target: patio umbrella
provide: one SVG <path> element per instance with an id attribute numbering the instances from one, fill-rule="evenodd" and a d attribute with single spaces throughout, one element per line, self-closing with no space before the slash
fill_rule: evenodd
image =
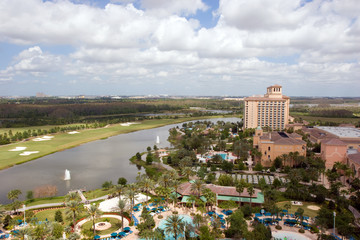
<path id="1" fill-rule="evenodd" d="M 228 215 L 232 214 L 234 212 L 231 210 L 230 210 L 225 211 L 229 214 Z"/>
<path id="2" fill-rule="evenodd" d="M 129 232 L 131 230 L 130 227 L 125 227 L 124 230 L 125 232 Z"/>
<path id="3" fill-rule="evenodd" d="M 208 211 L 208 215 L 210 215 L 210 216 L 214 214 L 214 212 L 210 211 L 209 213 Z"/>
<path id="4" fill-rule="evenodd" d="M 158 209 L 156 208 L 152 208 L 151 211 L 156 211 Z"/>
<path id="5" fill-rule="evenodd" d="M 125 236 L 127 234 L 124 232 L 120 232 L 119 231 L 118 236 Z"/>
<path id="6" fill-rule="evenodd" d="M 165 208 L 162 206 L 157 207 L 160 209 L 161 209 Z"/>
<path id="7" fill-rule="evenodd" d="M 99 239 L 102 238 L 98 235 L 95 235 L 94 238 L 95 239 Z"/>
<path id="8" fill-rule="evenodd" d="M 222 223 L 225 223 L 225 220 L 224 219 L 220 219 L 221 224 Z"/>
<path id="9" fill-rule="evenodd" d="M 114 233 L 111 233 L 111 237 L 116 237 L 118 234 L 116 232 L 112 232 Z"/>
<path id="10" fill-rule="evenodd" d="M 221 214 L 217 216 L 220 218 L 223 218 L 225 216 Z"/>

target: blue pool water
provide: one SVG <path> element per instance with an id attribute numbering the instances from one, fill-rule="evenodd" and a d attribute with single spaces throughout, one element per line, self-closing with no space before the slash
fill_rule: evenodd
<path id="1" fill-rule="evenodd" d="M 192 219 L 190 216 L 186 215 L 179 215 L 179 217 L 181 217 L 183 222 L 185 222 L 189 224 L 193 224 Z M 167 223 L 167 219 L 163 219 L 165 220 L 160 221 L 159 226 L 160 229 L 164 230 L 165 228 L 165 224 Z M 175 240 L 175 239 L 173 235 L 169 235 L 165 233 L 165 240 Z M 184 237 L 184 235 L 180 234 L 179 236 L 178 234 L 178 239 L 181 239 L 179 238 Z M 195 237 L 195 235 L 194 233 L 190 233 L 191 237 Z"/>
<path id="2" fill-rule="evenodd" d="M 217 154 L 220 155 L 223 159 L 224 160 L 228 159 L 227 158 L 227 154 L 225 153 L 221 153 Z"/>
<path id="3" fill-rule="evenodd" d="M 287 231 L 280 231 L 274 232 L 273 230 L 272 235 L 275 240 L 309 240 L 311 239 L 299 233 Z"/>

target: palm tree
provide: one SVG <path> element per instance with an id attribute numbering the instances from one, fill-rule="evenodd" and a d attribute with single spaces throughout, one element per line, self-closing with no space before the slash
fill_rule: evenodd
<path id="1" fill-rule="evenodd" d="M 119 211 L 122 218 L 122 222 L 121 220 L 122 226 L 122 231 L 123 229 L 123 219 L 124 213 L 126 209 L 126 201 L 125 201 L 121 199 L 119 199 L 118 204 Z"/>
<path id="2" fill-rule="evenodd" d="M 183 184 L 178 180 L 174 180 L 170 183 L 173 183 L 171 184 L 177 194 L 178 190 L 182 190 L 181 189 L 180 185 Z"/>
<path id="3" fill-rule="evenodd" d="M 197 197 L 194 195 L 190 195 L 188 199 L 188 201 L 192 203 L 192 208 L 194 211 L 195 205 L 195 201 L 196 203 Z"/>
<path id="4" fill-rule="evenodd" d="M 129 199 L 131 210 L 130 208 L 130 212 L 132 215 L 132 210 L 134 206 L 135 201 L 137 198 L 137 186 L 134 184 L 130 184 L 126 192 L 125 193 L 125 197 L 128 201 Z"/>
<path id="5" fill-rule="evenodd" d="M 176 192 L 175 194 L 171 194 L 170 197 L 170 199 L 173 204 L 174 207 L 174 209 L 177 203 L 178 198 L 177 197 Z"/>
<path id="6" fill-rule="evenodd" d="M 247 187 L 247 191 L 250 197 L 250 212 L 253 212 L 251 211 L 252 205 L 252 197 L 255 192 L 254 187 L 253 189 L 253 185 L 251 185 Z"/>
<path id="7" fill-rule="evenodd" d="M 179 178 L 179 176 L 176 170 L 172 170 L 168 171 L 168 173 L 171 179 L 175 180 Z"/>
<path id="8" fill-rule="evenodd" d="M 160 185 L 166 188 L 169 187 L 171 180 L 171 178 L 169 174 L 167 173 L 166 173 L 162 175 L 161 176 L 159 179 Z"/>
<path id="9" fill-rule="evenodd" d="M 303 219 L 304 209 L 303 208 L 299 208 L 298 207 L 297 212 L 299 216 L 301 228 L 303 228 L 303 223 L 302 225 Z"/>
<path id="10" fill-rule="evenodd" d="M 209 189 L 207 188 L 205 188 L 203 192 L 203 195 L 206 199 L 206 203 L 210 205 L 212 211 L 212 207 L 216 202 L 216 194 Z"/>
<path id="11" fill-rule="evenodd" d="M 195 174 L 193 170 L 189 167 L 184 167 L 182 170 L 182 175 L 183 175 L 185 176 L 188 181 L 189 179 L 189 177 L 194 175 Z"/>
<path id="12" fill-rule="evenodd" d="M 177 240 L 178 236 L 179 235 L 183 233 L 184 233 L 184 228 L 185 226 L 182 220 L 183 220 L 182 218 L 177 215 L 171 215 L 167 220 L 165 226 L 165 232 L 168 234 L 173 234 L 175 239 L 176 240 Z"/>
<path id="13" fill-rule="evenodd" d="M 35 238 L 36 239 L 40 239 L 40 240 L 44 239 L 49 236 L 51 235 L 52 229 L 53 228 L 52 223 L 48 222 L 47 222 L 40 224 L 36 225 L 36 226 L 33 230 L 33 235 Z"/>
<path id="14" fill-rule="evenodd" d="M 88 216 L 92 219 L 93 225 L 93 232 L 95 236 L 95 220 L 101 216 L 102 215 L 102 211 L 99 209 L 97 205 L 93 204 L 89 206 L 87 210 L 88 214 Z"/>
<path id="15" fill-rule="evenodd" d="M 80 202 L 79 201 L 71 200 L 73 201 L 66 202 L 66 207 L 67 207 L 66 211 L 66 215 L 68 215 L 71 219 L 72 217 L 73 223 L 73 227 L 75 227 L 75 224 L 76 218 L 81 211 L 82 211 Z"/>
<path id="16" fill-rule="evenodd" d="M 195 214 L 193 218 L 193 222 L 195 225 L 198 230 L 200 227 L 204 222 L 204 217 L 200 214 Z"/>
<path id="17" fill-rule="evenodd" d="M 239 209 L 241 206 L 241 192 L 242 194 L 246 185 L 247 185 L 244 179 L 241 179 L 236 186 L 236 190 L 239 194 Z"/>
<path id="18" fill-rule="evenodd" d="M 154 185 L 154 181 L 148 178 L 147 178 L 145 179 L 141 182 L 142 189 L 143 188 L 145 190 L 147 199 L 145 200 L 148 201 L 148 194 L 151 189 L 153 189 Z"/>
<path id="19" fill-rule="evenodd" d="M 121 199 L 121 195 L 125 192 L 126 188 L 124 185 L 118 184 L 119 185 L 115 185 L 115 192 L 118 196 L 120 200 Z"/>
<path id="20" fill-rule="evenodd" d="M 193 182 L 195 183 L 192 183 L 191 187 L 191 191 L 195 193 L 197 193 L 199 199 L 201 195 L 201 194 L 204 189 L 204 182 L 202 180 L 198 179 Z"/>
<path id="21" fill-rule="evenodd" d="M 290 208 L 291 210 L 291 204 L 289 202 L 285 204 L 284 207 L 288 212 Z"/>
<path id="22" fill-rule="evenodd" d="M 78 200 L 79 196 L 77 192 L 69 192 L 66 196 L 66 201 L 69 201 Z"/>
<path id="23" fill-rule="evenodd" d="M 18 238 L 16 239 L 24 240 L 33 235 L 33 231 L 32 229 L 27 227 L 28 228 L 21 228 L 16 231 L 13 233 L 14 237 Z"/>

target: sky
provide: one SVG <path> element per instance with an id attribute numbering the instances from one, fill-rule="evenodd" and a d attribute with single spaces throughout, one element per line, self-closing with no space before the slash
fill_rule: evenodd
<path id="1" fill-rule="evenodd" d="M 156 95 L 160 94 L 198 96 L 246 96 L 265 93 L 268 86 L 278 84 L 283 85 L 283 94 L 291 96 L 324 96 L 343 97 L 360 96 L 360 0 L 133 0 L 0 0 L 0 96 L 34 96 L 38 91 L 52 96 L 75 95 Z"/>

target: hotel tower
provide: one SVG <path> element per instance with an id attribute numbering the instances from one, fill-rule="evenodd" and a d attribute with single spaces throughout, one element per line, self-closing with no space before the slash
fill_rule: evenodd
<path id="1" fill-rule="evenodd" d="M 267 93 L 263 95 L 248 97 L 244 99 L 244 128 L 271 127 L 272 130 L 280 130 L 284 129 L 289 120 L 289 108 L 290 98 L 282 94 L 282 86 L 278 85 L 274 85 L 267 88 Z"/>

